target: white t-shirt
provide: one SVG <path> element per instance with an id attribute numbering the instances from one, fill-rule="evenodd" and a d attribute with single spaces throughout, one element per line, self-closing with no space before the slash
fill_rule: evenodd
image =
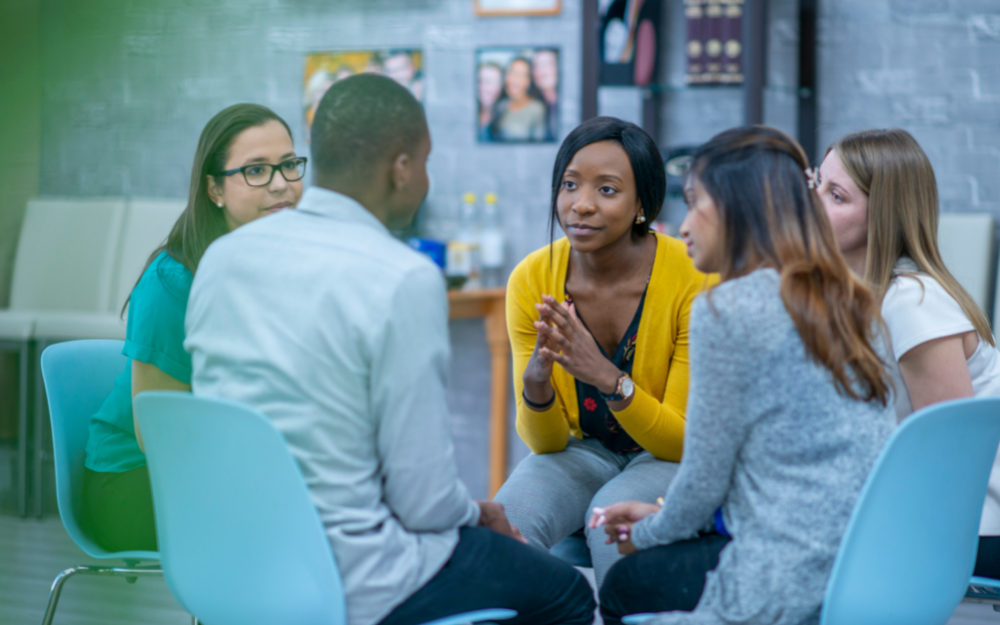
<path id="1" fill-rule="evenodd" d="M 928 341 L 976 330 L 956 300 L 933 278 L 925 274 L 915 275 L 901 272 L 917 271 L 913 261 L 904 257 L 896 266 L 894 278 L 883 300 L 882 315 L 888 327 L 892 342 L 892 350 L 896 361 L 913 348 Z M 997 349 L 980 338 L 977 348 L 967 362 L 975 398 L 1000 396 L 1000 356 Z M 1000 454 L 998 454 L 991 471 L 979 532 L 980 536 L 1000 536 Z M 890 367 L 896 390 L 895 408 L 899 422 L 913 412 L 912 403 L 896 362 L 892 362 Z"/>

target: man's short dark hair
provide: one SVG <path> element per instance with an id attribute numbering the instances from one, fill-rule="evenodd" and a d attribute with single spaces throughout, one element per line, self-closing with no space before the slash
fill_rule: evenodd
<path id="1" fill-rule="evenodd" d="M 331 86 L 322 99 L 315 114 L 311 132 L 312 165 L 316 170 L 325 174 L 338 176 L 343 174 L 366 172 L 380 160 L 401 153 L 412 154 L 427 132 L 427 126 L 423 108 L 406 88 L 386 77 L 374 74 L 361 74 L 344 79 Z"/>

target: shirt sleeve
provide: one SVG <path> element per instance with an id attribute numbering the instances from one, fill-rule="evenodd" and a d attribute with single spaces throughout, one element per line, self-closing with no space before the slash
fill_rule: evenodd
<path id="1" fill-rule="evenodd" d="M 890 332 L 893 353 L 897 361 L 913 348 L 928 341 L 975 330 L 974 326 L 956 301 L 936 280 L 929 276 L 904 274 L 896 277 L 892 282 L 883 300 L 882 316 Z"/>
<path id="2" fill-rule="evenodd" d="M 750 429 L 743 400 L 751 365 L 741 351 L 732 347 L 740 342 L 722 310 L 714 310 L 702 296 L 694 305 L 691 323 L 691 379 L 684 444 L 685 452 L 679 471 L 668 489 L 664 504 L 659 512 L 634 525 L 632 535 L 633 543 L 639 550 L 690 538 L 712 521 L 714 511 L 722 505 L 729 490 L 736 460 Z"/>
<path id="3" fill-rule="evenodd" d="M 534 303 L 542 301 L 534 296 L 529 286 L 527 268 L 522 264 L 516 268 L 509 279 L 506 300 L 506 318 L 512 353 L 513 379 L 516 409 L 516 428 L 520 437 L 533 453 L 540 454 L 562 452 L 567 445 L 570 433 L 569 421 L 562 398 L 557 395 L 551 405 L 545 410 L 537 411 L 527 406 L 523 398 L 523 376 L 537 341 L 537 331 L 533 323 L 539 318 Z"/>
<path id="4" fill-rule="evenodd" d="M 689 392 L 690 363 L 689 346 L 689 328 L 692 305 L 702 286 L 692 281 L 677 312 L 677 335 L 673 353 L 667 369 L 667 381 L 662 403 L 637 385 L 634 398 L 626 409 L 614 413 L 616 418 L 635 441 L 658 459 L 675 462 L 680 461 L 684 450 L 685 423 Z M 647 311 L 650 315 L 656 311 Z"/>
<path id="5" fill-rule="evenodd" d="M 479 523 L 479 509 L 458 477 L 449 425 L 446 398 L 446 380 L 450 353 L 447 319 L 447 299 L 444 282 L 439 272 L 429 263 L 411 271 L 399 284 L 386 315 L 387 321 L 375 343 L 371 368 L 371 390 L 372 412 L 378 420 L 377 446 L 381 465 L 384 501 L 405 528 L 413 532 L 438 532 Z"/>
<path id="6" fill-rule="evenodd" d="M 134 360 L 155 366 L 165 373 L 186 384 L 190 384 L 192 371 L 191 358 L 183 346 L 185 338 L 185 315 L 192 279 L 190 272 L 181 264 L 164 255 L 157 258 L 146 270 L 130 296 L 127 327 L 127 336 L 123 353 Z"/>

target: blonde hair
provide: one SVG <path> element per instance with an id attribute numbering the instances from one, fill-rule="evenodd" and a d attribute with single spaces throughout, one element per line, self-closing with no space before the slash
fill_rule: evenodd
<path id="1" fill-rule="evenodd" d="M 995 344 L 988 320 L 972 298 L 947 269 L 940 255 L 937 240 L 939 211 L 936 181 L 933 169 L 926 155 L 912 135 L 901 129 L 863 131 L 849 134 L 836 141 L 829 150 L 836 152 L 849 176 L 868 197 L 868 235 L 865 280 L 879 299 L 883 298 L 893 278 L 893 270 L 902 255 L 911 258 L 920 272 L 931 276 L 955 299 L 982 339 L 991 345 Z"/>

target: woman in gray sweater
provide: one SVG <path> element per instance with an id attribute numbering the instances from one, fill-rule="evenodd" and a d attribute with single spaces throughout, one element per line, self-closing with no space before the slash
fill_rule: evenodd
<path id="1" fill-rule="evenodd" d="M 824 591 L 846 524 L 864 481 L 894 425 L 878 307 L 870 292 L 852 277 L 841 255 L 815 189 L 814 175 L 800 146 L 780 131 L 762 127 L 746 127 L 723 132 L 698 149 L 685 190 L 689 211 L 680 231 L 699 271 L 720 273 L 721 284 L 695 301 L 690 324 L 691 374 L 683 461 L 661 507 L 632 501 L 596 510 L 591 527 L 603 526 L 622 553 L 632 554 L 612 568 L 601 590 L 601 607 L 606 625 L 615 625 L 628 613 L 663 612 L 648 624 L 818 624 Z"/>

